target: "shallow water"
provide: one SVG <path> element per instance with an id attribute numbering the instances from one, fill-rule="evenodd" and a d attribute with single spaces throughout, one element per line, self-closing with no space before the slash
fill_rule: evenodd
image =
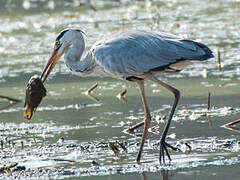
<path id="1" fill-rule="evenodd" d="M 0 94 L 23 100 L 10 108 L 0 110 L 0 138 L 1 142 L 0 157 L 0 166 L 18 162 L 18 168 L 25 167 L 24 172 L 16 169 L 10 173 L 0 173 L 0 178 L 12 177 L 51 178 L 76 178 L 80 176 L 86 179 L 124 179 L 224 179 L 228 178 L 239 179 L 238 173 L 239 159 L 239 131 L 240 125 L 236 124 L 235 128 L 224 128 L 225 124 L 240 118 L 239 93 L 240 68 L 239 41 L 240 28 L 239 19 L 240 3 L 234 0 L 222 1 L 205 0 L 201 1 L 133 1 L 92 1 L 91 3 L 79 4 L 75 1 L 15 1 L 0 1 Z M 129 29 L 150 29 L 169 32 L 203 42 L 209 46 L 215 53 L 216 58 L 202 64 L 196 64 L 178 73 L 162 74 L 159 78 L 178 88 L 182 95 L 179 105 L 172 122 L 168 138 L 169 143 L 180 148 L 181 152 L 170 151 L 172 159 L 171 164 L 163 167 L 159 165 L 159 134 L 149 132 L 149 139 L 145 144 L 142 162 L 140 166 L 134 162 L 138 151 L 140 138 L 131 136 L 122 132 L 127 128 L 143 120 L 143 111 L 139 94 L 135 84 L 127 83 L 109 78 L 82 78 L 72 75 L 65 66 L 63 60 L 58 64 L 46 84 L 48 93 L 30 122 L 23 118 L 23 104 L 26 84 L 32 75 L 39 74 L 51 53 L 56 35 L 61 30 L 68 27 L 82 28 L 88 35 L 87 40 L 87 49 L 102 36 L 115 31 Z M 173 100 L 172 95 L 159 86 L 146 82 L 147 97 L 152 115 L 152 127 L 161 127 L 156 130 L 162 131 Z M 84 91 L 96 82 L 100 85 L 93 93 L 100 101 L 96 102 L 84 95 Z M 127 152 L 120 148 L 118 156 L 109 148 L 109 143 L 118 141 L 126 146 Z M 121 101 L 115 96 L 120 92 L 127 87 L 126 102 Z M 218 49 L 221 53 L 222 71 L 218 70 L 217 55 Z M 211 109 L 207 111 L 207 102 L 208 92 L 211 92 Z M 0 98 L 0 108 L 8 105 L 8 101 Z M 192 148 L 191 153 L 185 143 Z"/>

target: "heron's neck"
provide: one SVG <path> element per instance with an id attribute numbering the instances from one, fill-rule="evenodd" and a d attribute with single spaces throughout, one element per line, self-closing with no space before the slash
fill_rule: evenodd
<path id="1" fill-rule="evenodd" d="M 74 44 L 69 48 L 65 54 L 65 58 L 67 67 L 71 70 L 71 71 L 80 73 L 85 74 L 87 73 L 93 64 L 93 62 L 89 53 L 83 58 L 82 57 L 83 51 L 84 53 L 85 46 L 78 46 Z"/>

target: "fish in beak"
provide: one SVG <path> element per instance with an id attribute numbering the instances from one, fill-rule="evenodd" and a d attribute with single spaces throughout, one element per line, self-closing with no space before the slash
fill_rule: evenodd
<path id="1" fill-rule="evenodd" d="M 25 96 L 25 100 L 24 107 L 26 108 L 24 112 L 24 118 L 30 120 L 33 114 L 36 110 L 42 100 L 46 95 L 46 89 L 43 84 L 39 76 L 35 75 L 33 76 L 32 76 L 27 85 Z"/>
<path id="2" fill-rule="evenodd" d="M 41 76 L 41 77 L 36 76 L 38 75 L 32 76 L 27 85 L 25 96 L 25 102 L 24 107 L 26 107 L 25 111 L 24 112 L 24 118 L 30 120 L 33 114 L 36 110 L 39 105 L 44 97 L 46 96 L 46 89 L 43 84 L 46 79 L 55 66 L 57 62 L 58 59 L 60 58 L 64 51 L 60 49 L 61 45 L 59 41 L 56 41 L 53 53 L 43 70 Z"/>

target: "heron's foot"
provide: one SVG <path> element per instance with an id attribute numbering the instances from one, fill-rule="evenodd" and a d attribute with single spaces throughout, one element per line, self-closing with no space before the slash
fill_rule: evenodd
<path id="1" fill-rule="evenodd" d="M 171 160 L 171 158 L 167 148 L 170 148 L 175 151 L 179 151 L 180 149 L 176 147 L 174 147 L 171 145 L 165 142 L 165 139 L 161 139 L 160 142 L 160 152 L 159 161 L 162 166 L 163 163 L 163 165 L 167 164 L 165 162 L 165 154 L 166 154 L 169 160 L 170 162 Z"/>

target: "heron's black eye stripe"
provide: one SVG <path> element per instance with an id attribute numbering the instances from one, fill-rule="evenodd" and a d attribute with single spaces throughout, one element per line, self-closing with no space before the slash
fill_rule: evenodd
<path id="1" fill-rule="evenodd" d="M 56 41 L 59 41 L 68 30 L 69 32 L 68 28 L 67 30 L 62 31 L 58 36 L 56 39 Z"/>

